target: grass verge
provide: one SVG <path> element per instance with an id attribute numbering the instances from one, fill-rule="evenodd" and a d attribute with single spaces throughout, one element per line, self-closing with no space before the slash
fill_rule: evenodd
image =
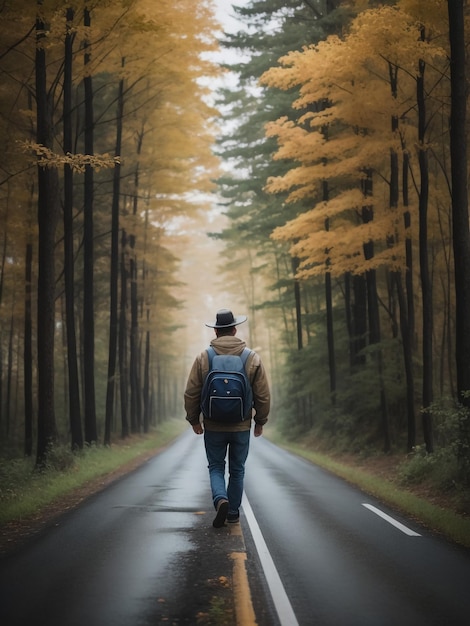
<path id="1" fill-rule="evenodd" d="M 467 548 L 470 548 L 470 520 L 449 508 L 440 506 L 404 488 L 392 480 L 388 480 L 372 472 L 357 467 L 353 464 L 341 462 L 325 454 L 317 452 L 298 444 L 283 441 L 276 432 L 269 432 L 269 439 L 281 447 L 327 470 L 387 504 L 392 508 L 418 521 L 431 531 L 443 535 L 448 539 Z"/>
<path id="2" fill-rule="evenodd" d="M 186 421 L 181 420 L 167 420 L 147 435 L 135 436 L 114 443 L 109 447 L 99 446 L 90 446 L 75 454 L 65 447 L 57 448 L 52 456 L 51 467 L 42 472 L 34 472 L 34 459 L 14 459 L 0 462 L 0 527 L 12 522 L 18 522 L 36 516 L 45 508 L 61 501 L 71 493 L 79 489 L 86 491 L 86 486 L 110 476 L 121 468 L 128 467 L 128 471 L 154 454 L 181 433 L 187 425 Z"/>
<path id="3" fill-rule="evenodd" d="M 34 461 L 30 459 L 0 460 L 0 528 L 30 519 L 39 518 L 47 508 L 59 511 L 69 508 L 67 501 L 71 493 L 76 495 L 69 500 L 72 506 L 91 493 L 101 488 L 115 476 L 131 471 L 179 435 L 188 426 L 183 419 L 166 421 L 150 434 L 117 441 L 111 447 L 93 446 L 73 455 L 66 447 L 59 450 L 55 460 L 58 466 L 41 473 L 34 472 Z M 372 470 L 368 471 L 350 462 L 342 462 L 328 455 L 298 444 L 285 442 L 272 428 L 267 434 L 269 439 L 281 447 L 320 466 L 386 503 L 391 507 L 422 523 L 432 531 L 443 535 L 452 541 L 466 547 L 470 547 L 470 520 L 448 507 L 439 506 L 425 498 L 418 496 L 392 480 L 387 480 Z"/>

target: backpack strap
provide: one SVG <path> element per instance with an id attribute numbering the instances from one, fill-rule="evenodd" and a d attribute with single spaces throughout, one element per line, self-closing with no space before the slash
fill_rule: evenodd
<path id="1" fill-rule="evenodd" d="M 212 361 L 213 359 L 217 354 L 212 346 L 206 349 L 206 351 L 208 356 L 209 372 L 212 370 Z M 246 363 L 249 357 L 252 353 L 253 351 L 248 348 L 244 348 L 244 349 L 240 357 L 242 360 L 243 365 L 246 370 Z"/>
<path id="2" fill-rule="evenodd" d="M 212 369 L 212 361 L 214 356 L 217 354 L 211 345 L 210 347 L 206 349 L 207 355 L 208 355 L 209 373 Z"/>
<path id="3" fill-rule="evenodd" d="M 245 368 L 246 370 L 246 364 L 248 357 L 252 354 L 252 350 L 249 349 L 249 348 L 245 348 L 240 356 L 241 360 L 242 358 L 243 365 Z"/>

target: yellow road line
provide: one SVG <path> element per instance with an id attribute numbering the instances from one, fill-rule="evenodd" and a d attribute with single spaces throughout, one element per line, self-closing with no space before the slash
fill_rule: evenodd
<path id="1" fill-rule="evenodd" d="M 233 587 L 235 608 L 236 622 L 237 626 L 256 626 L 256 622 L 255 615 L 252 603 L 251 595 L 245 563 L 246 563 L 246 552 L 233 552 L 230 556 L 233 560 Z"/>

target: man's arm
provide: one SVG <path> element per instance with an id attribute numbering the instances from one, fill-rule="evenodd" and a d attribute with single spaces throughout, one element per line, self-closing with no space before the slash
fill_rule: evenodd
<path id="1" fill-rule="evenodd" d="M 191 425 L 195 434 L 203 434 L 203 429 L 200 423 L 200 399 L 202 387 L 201 358 L 199 357 L 194 362 L 189 375 L 184 395 L 184 405 L 186 412 L 186 419 Z"/>
<path id="2" fill-rule="evenodd" d="M 262 434 L 262 427 L 268 420 L 268 416 L 270 409 L 270 393 L 268 381 L 265 369 L 261 361 L 258 356 L 258 362 L 256 365 L 256 372 L 253 378 L 252 386 L 253 392 L 253 397 L 255 413 L 255 436 L 258 436 Z M 256 433 L 256 426 L 260 426 L 261 430 L 258 435 Z"/>
<path id="3" fill-rule="evenodd" d="M 261 436 L 263 432 L 263 425 L 255 423 L 254 432 L 254 436 L 257 437 Z"/>
<path id="4" fill-rule="evenodd" d="M 199 421 L 197 424 L 191 424 L 193 430 L 196 435 L 202 435 L 204 432 L 204 430 L 202 425 Z"/>

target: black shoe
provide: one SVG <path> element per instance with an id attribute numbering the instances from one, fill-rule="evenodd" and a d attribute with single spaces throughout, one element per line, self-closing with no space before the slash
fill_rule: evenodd
<path id="1" fill-rule="evenodd" d="M 227 500 L 220 500 L 217 505 L 217 512 L 216 516 L 213 521 L 213 527 L 218 528 L 224 526 L 227 517 L 229 504 Z"/>
<path id="2" fill-rule="evenodd" d="M 240 518 L 239 517 L 239 513 L 228 513 L 227 518 L 227 523 L 232 524 L 238 523 Z"/>

